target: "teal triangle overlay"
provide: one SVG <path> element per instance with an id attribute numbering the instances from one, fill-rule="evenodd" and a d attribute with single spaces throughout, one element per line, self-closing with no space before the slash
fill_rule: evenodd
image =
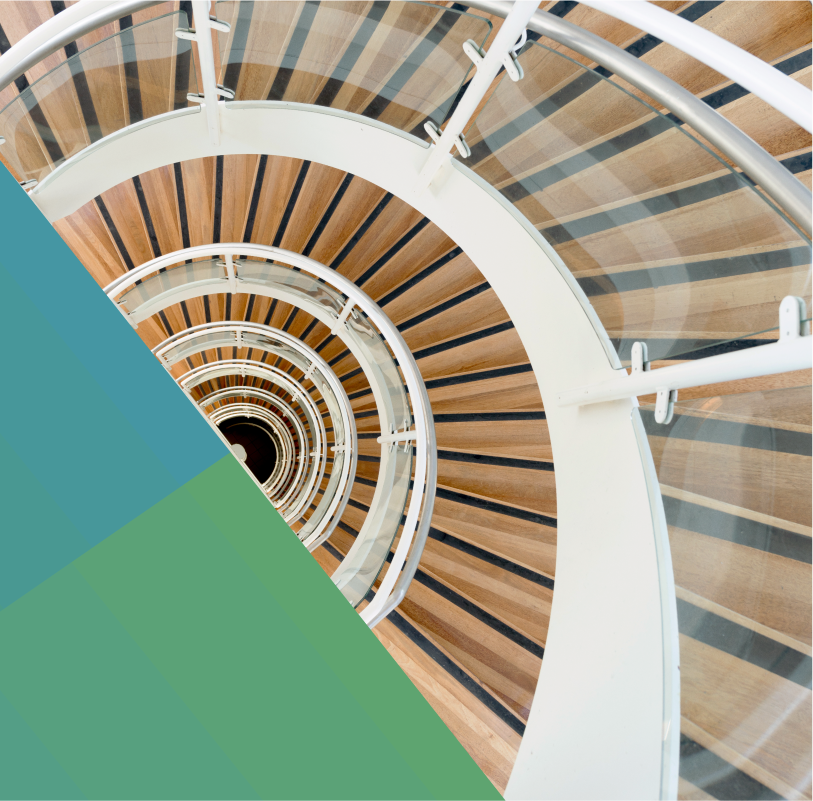
<path id="1" fill-rule="evenodd" d="M 14 657 L 0 663 L 0 689 L 81 792 L 89 797 L 440 798 L 500 798 L 493 787 L 234 459 L 227 456 L 0 613 L 0 638 Z M 203 792 L 199 775 L 215 790 Z"/>
<path id="2" fill-rule="evenodd" d="M 226 449 L 201 416 L 190 413 L 188 400 L 87 271 L 6 169 L 0 166 L 0 215 L 3 243 L 0 264 L 8 276 L 3 288 L 5 304 L 0 326 L 4 343 L 16 343 L 32 358 L 28 370 L 12 380 L 50 390 L 48 353 L 53 331 L 41 331 L 27 315 L 32 303 L 62 341 L 59 346 L 67 350 L 106 397 L 104 401 L 116 407 L 179 487 L 226 454 Z M 127 443 L 115 429 L 101 432 L 111 446 L 127 451 Z M 82 393 L 82 385 L 79 380 L 59 390 Z M 70 418 L 53 422 L 54 428 L 70 424 Z M 99 398 L 95 391 L 86 398 L 91 405 Z M 25 406 L 16 408 L 26 423 Z M 24 309 L 17 302 L 27 300 Z"/>

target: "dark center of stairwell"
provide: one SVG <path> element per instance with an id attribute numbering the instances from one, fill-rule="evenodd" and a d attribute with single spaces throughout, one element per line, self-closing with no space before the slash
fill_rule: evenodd
<path id="1" fill-rule="evenodd" d="M 277 449 L 271 436 L 270 428 L 261 421 L 244 417 L 239 417 L 225 421 L 220 427 L 221 431 L 231 445 L 241 445 L 245 449 L 246 457 L 246 465 L 260 483 L 267 481 L 274 469 L 278 458 Z"/>

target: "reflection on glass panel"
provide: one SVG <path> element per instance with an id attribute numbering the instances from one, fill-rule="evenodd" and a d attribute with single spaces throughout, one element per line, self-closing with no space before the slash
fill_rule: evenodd
<path id="1" fill-rule="evenodd" d="M 333 577 L 334 582 L 349 602 L 355 607 L 364 599 L 383 567 L 400 526 L 408 496 L 412 469 L 413 448 L 410 444 L 405 451 L 402 445 L 391 450 L 392 466 L 387 472 L 393 474 L 392 486 L 385 503 L 379 504 L 371 510 L 365 522 L 365 528 L 370 527 L 363 540 L 359 534 L 351 550 Z"/>
<path id="2" fill-rule="evenodd" d="M 266 100 L 305 103 L 345 110 L 379 120 L 425 139 L 424 123 L 428 118 L 440 125 L 447 116 L 459 89 L 472 66 L 461 45 L 470 38 L 482 45 L 492 28 L 486 19 L 454 9 L 420 2 L 228 2 L 216 4 L 217 17 L 231 25 L 230 33 L 219 35 L 221 68 L 219 82 L 235 92 L 235 100 Z"/>
<path id="3" fill-rule="evenodd" d="M 347 332 L 345 336 L 367 355 L 372 368 L 387 391 L 385 402 L 389 404 L 391 420 L 398 430 L 411 427 L 412 417 L 402 377 L 395 361 L 387 345 L 368 318 L 357 309 L 347 321 Z"/>
<path id="4" fill-rule="evenodd" d="M 188 107 L 187 94 L 197 92 L 190 40 L 178 40 L 175 29 L 189 27 L 186 14 L 177 11 L 128 28 L 76 54 L 32 84 L 0 112 L 0 134 L 4 135 L 3 156 L 21 180 L 42 179 L 57 166 L 103 137 L 130 125 L 170 111 Z"/>
<path id="5" fill-rule="evenodd" d="M 669 532 L 677 595 L 681 673 L 681 795 L 685 797 L 748 798 L 809 797 L 811 788 L 811 387 L 756 391 L 677 402 L 671 424 L 655 424 L 652 405 L 640 407 L 659 478 Z"/>
<path id="6" fill-rule="evenodd" d="M 495 187 L 540 232 L 583 289 L 623 361 L 628 364 L 633 341 L 646 341 L 652 361 L 725 344 L 729 350 L 775 340 L 779 301 L 788 294 L 804 297 L 811 304 L 810 242 L 746 180 L 688 134 L 680 122 L 659 113 L 612 81 L 537 43 L 528 43 L 519 57 L 526 76 L 518 84 L 504 77 L 466 135 L 473 154 L 462 162 Z"/>
<path id="7" fill-rule="evenodd" d="M 338 318 L 345 303 L 345 299 L 343 295 L 310 275 L 296 271 L 287 266 L 261 261 L 248 260 L 234 263 L 239 278 L 245 281 L 253 281 L 265 284 L 276 284 L 302 300 L 315 301 L 329 310 Z"/>
<path id="8" fill-rule="evenodd" d="M 222 280 L 225 284 L 227 280 L 224 268 L 219 260 L 213 259 L 175 266 L 163 272 L 157 273 L 130 287 L 120 296 L 118 300 L 128 313 L 132 313 L 145 303 L 168 291 L 191 288 L 197 283 L 201 282 L 206 283 L 216 280 Z"/>
<path id="9" fill-rule="evenodd" d="M 204 349 L 235 346 L 238 337 L 234 331 L 218 331 L 216 332 L 196 334 L 193 338 L 169 348 L 163 355 L 167 363 L 171 365 Z"/>

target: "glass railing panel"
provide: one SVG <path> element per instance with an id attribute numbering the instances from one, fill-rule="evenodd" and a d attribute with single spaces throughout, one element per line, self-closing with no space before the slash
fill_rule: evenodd
<path id="1" fill-rule="evenodd" d="M 275 100 L 328 106 L 373 118 L 426 139 L 423 123 L 429 119 L 440 125 L 446 117 L 456 96 L 472 65 L 461 46 L 469 38 L 482 45 L 492 28 L 486 19 L 451 8 L 417 2 L 228 2 L 216 3 L 217 17 L 231 25 L 230 33 L 219 35 L 221 68 L 219 82 L 235 92 L 235 100 Z"/>
<path id="2" fill-rule="evenodd" d="M 183 359 L 200 352 L 201 350 L 220 347 L 233 347 L 238 341 L 235 331 L 217 331 L 206 333 L 197 334 L 192 338 L 171 347 L 164 352 L 163 357 L 167 363 L 171 365 Z"/>
<path id="3" fill-rule="evenodd" d="M 235 262 L 236 275 L 244 281 L 266 284 L 275 284 L 289 292 L 299 300 L 318 303 L 323 306 L 335 316 L 339 316 L 345 304 L 345 299 L 342 294 L 306 273 L 298 272 L 287 266 L 254 260 Z"/>
<path id="4" fill-rule="evenodd" d="M 655 424 L 653 406 L 643 405 L 641 411 L 661 489 L 670 542 L 676 591 L 680 647 L 681 707 L 680 796 L 752 799 L 810 797 L 811 777 L 811 386 L 715 396 L 678 402 L 670 425 Z"/>
<path id="5" fill-rule="evenodd" d="M 223 264 L 219 259 L 210 259 L 176 266 L 155 274 L 128 288 L 116 300 L 130 314 L 136 312 L 142 305 L 171 290 L 192 288 L 197 284 L 221 281 L 226 285 L 228 281 Z"/>
<path id="6" fill-rule="evenodd" d="M 400 370 L 385 341 L 365 314 L 356 309 L 347 322 L 347 332 L 345 336 L 366 352 L 373 370 L 380 376 L 379 383 L 387 389 L 385 401 L 389 406 L 387 413 L 392 415 L 391 421 L 399 431 L 412 426 L 412 416 L 404 381 Z"/>
<path id="7" fill-rule="evenodd" d="M 7 139 L 2 148 L 3 156 L 21 180 L 42 179 L 57 166 L 98 140 L 129 125 L 189 105 L 186 94 L 197 92 L 190 40 L 178 40 L 174 33 L 177 27 L 188 27 L 186 13 L 174 12 L 126 29 L 74 55 L 32 84 L 0 111 L 0 133 Z"/>
<path id="8" fill-rule="evenodd" d="M 779 301 L 790 293 L 811 300 L 810 242 L 740 174 L 735 172 L 671 118 L 660 113 L 613 82 L 561 54 L 534 42 L 526 45 L 519 57 L 526 76 L 516 84 L 505 76 L 466 134 L 473 155 L 460 161 L 497 189 L 538 231 L 583 289 L 622 360 L 628 362 L 632 342 L 646 341 L 650 360 L 667 359 L 724 342 L 733 342 L 777 327 Z M 753 342 L 772 340 L 765 333 Z"/>
<path id="9" fill-rule="evenodd" d="M 383 464 L 381 470 L 393 475 L 392 486 L 385 503 L 378 504 L 368 515 L 365 525 L 368 531 L 363 538 L 360 532 L 353 547 L 333 577 L 333 581 L 350 603 L 355 607 L 362 601 L 374 583 L 386 562 L 393 542 L 400 527 L 409 493 L 412 472 L 413 448 L 408 444 L 406 452 L 402 444 L 393 448 L 389 455 L 392 462 L 389 470 Z"/>
<path id="10" fill-rule="evenodd" d="M 305 373 L 310 365 L 309 360 L 298 351 L 286 344 L 262 334 L 258 334 L 247 332 L 243 332 L 242 338 L 247 347 L 251 347 L 256 348 L 270 352 L 290 362 Z"/>

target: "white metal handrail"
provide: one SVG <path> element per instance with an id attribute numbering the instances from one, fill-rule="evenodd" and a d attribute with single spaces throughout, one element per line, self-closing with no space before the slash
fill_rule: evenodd
<path id="1" fill-rule="evenodd" d="M 416 453 L 413 490 L 408 505 L 403 530 L 389 569 L 374 599 L 360 614 L 371 627 L 383 619 L 403 598 L 415 572 L 429 532 L 437 479 L 437 460 L 434 428 L 428 394 L 413 356 L 398 330 L 373 300 L 347 278 L 310 258 L 280 248 L 243 243 L 227 243 L 197 246 L 162 256 L 136 268 L 107 286 L 104 290 L 113 301 L 129 287 L 162 269 L 193 259 L 215 256 L 238 259 L 242 256 L 297 267 L 301 272 L 314 277 L 343 295 L 364 313 L 382 335 L 402 370 L 412 409 L 416 433 Z M 235 282 L 217 282 L 221 291 L 225 283 L 226 291 L 249 291 L 274 297 L 284 297 L 281 289 L 242 279 L 238 271 Z M 370 379 L 383 425 L 400 427 L 402 421 L 390 420 L 381 386 L 377 388 Z M 371 370 L 366 357 L 351 338 L 344 338 L 344 322 L 337 330 L 337 335 L 356 356 L 366 373 Z M 331 328 L 335 326 L 338 315 L 317 303 L 306 310 Z M 206 294 L 210 290 L 200 282 L 195 293 Z M 154 314 L 161 303 L 153 300 L 150 310 Z M 292 297 L 293 304 L 305 308 L 304 303 Z M 181 295 L 174 291 L 173 302 Z"/>
<path id="2" fill-rule="evenodd" d="M 232 359 L 212 362 L 187 372 L 177 380 L 180 386 L 187 391 L 212 378 L 228 375 L 252 376 L 262 378 L 284 389 L 304 411 L 314 440 L 313 450 L 316 455 L 314 462 L 314 469 L 308 484 L 308 490 L 291 510 L 283 515 L 287 522 L 293 521 L 312 500 L 318 490 L 318 485 L 325 471 L 327 452 L 324 446 L 326 435 L 323 420 L 310 395 L 299 382 L 280 369 L 264 363 L 245 359 Z M 291 498 L 300 472 L 307 469 L 308 458 L 300 462 L 297 478 L 289 491 L 278 500 L 279 506 L 284 507 Z M 318 462 L 319 469 L 315 470 Z"/>
<path id="3" fill-rule="evenodd" d="M 296 452 L 292 438 L 280 419 L 271 411 L 252 403 L 235 403 L 219 408 L 208 416 L 214 424 L 219 425 L 227 420 L 237 418 L 256 418 L 264 421 L 273 429 L 275 436 L 271 438 L 278 444 L 278 458 L 270 477 L 262 484 L 272 502 L 279 511 L 281 505 L 275 499 L 276 493 L 287 485 L 291 479 L 297 463 Z M 301 470 L 296 482 L 297 488 L 302 480 Z"/>
<path id="4" fill-rule="evenodd" d="M 300 449 L 311 446 L 302 429 L 301 421 L 291 406 L 273 393 L 257 388 L 243 385 L 214 391 L 198 401 L 198 406 L 205 412 L 206 408 L 222 402 L 227 399 L 237 397 L 243 399 L 252 398 L 264 403 L 268 403 L 278 409 L 281 417 L 290 420 L 296 431 L 300 444 Z M 272 496 L 277 488 L 277 482 L 282 469 L 276 469 L 262 487 Z"/>
<path id="5" fill-rule="evenodd" d="M 254 404 L 245 404 L 231 404 L 219 408 L 207 416 L 214 424 L 219 425 L 224 421 L 238 417 L 255 418 L 263 420 L 271 427 L 272 431 L 266 431 L 274 443 L 277 450 L 277 456 L 276 463 L 269 477 L 262 485 L 275 507 L 274 495 L 280 484 L 284 484 L 290 477 L 294 465 L 296 452 L 291 435 L 279 418 L 269 410 Z"/>

